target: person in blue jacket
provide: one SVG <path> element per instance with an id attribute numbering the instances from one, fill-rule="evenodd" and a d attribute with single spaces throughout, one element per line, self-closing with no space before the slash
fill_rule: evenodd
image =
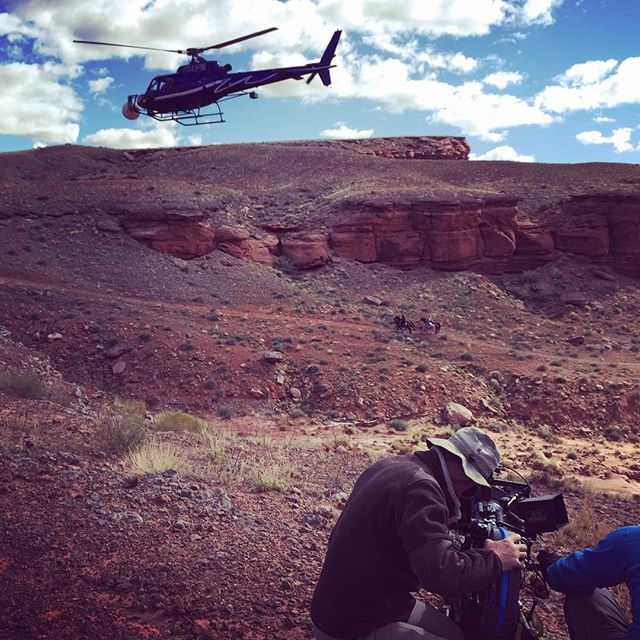
<path id="1" fill-rule="evenodd" d="M 538 557 L 548 583 L 552 589 L 565 593 L 565 616 L 571 640 L 640 640 L 640 525 L 623 527 L 613 530 L 594 547 L 572 553 L 562 559 L 542 549 Z M 630 625 L 616 598 L 605 588 L 623 583 L 627 585 L 631 596 L 632 620 Z"/>

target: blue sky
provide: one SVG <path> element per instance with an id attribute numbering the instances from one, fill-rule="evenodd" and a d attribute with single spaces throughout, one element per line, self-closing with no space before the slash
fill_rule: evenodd
<path id="1" fill-rule="evenodd" d="M 417 135 L 464 135 L 475 158 L 545 162 L 640 162 L 640 0 L 92 0 L 0 0 L 0 151 L 27 149 L 36 146 L 69 143 L 127 148 L 288 140 Z M 204 56 L 232 64 L 234 71 L 294 65 L 318 60 L 335 28 L 344 30 L 332 71 L 333 84 L 326 89 L 317 79 L 310 85 L 292 80 L 259 89 L 259 101 L 243 97 L 224 103 L 225 124 L 187 128 L 142 117 L 131 123 L 119 111 L 128 94 L 141 93 L 154 75 L 171 72 L 186 61 L 186 56 L 71 43 L 76 38 L 174 49 L 212 44 L 273 26 L 279 30 Z"/>

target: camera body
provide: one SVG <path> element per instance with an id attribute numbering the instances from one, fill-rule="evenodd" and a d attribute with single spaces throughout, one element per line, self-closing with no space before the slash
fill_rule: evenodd
<path id="1" fill-rule="evenodd" d="M 539 534 L 557 530 L 569 522 L 562 494 L 558 493 L 532 498 L 530 487 L 527 483 L 492 479 L 489 488 L 478 487 L 473 493 L 465 495 L 461 500 L 462 516 L 454 528 L 464 537 L 462 549 L 482 548 L 486 539 L 499 540 L 515 533 L 519 533 L 529 550 Z M 520 596 L 524 571 L 516 570 L 502 573 L 497 582 L 480 592 L 465 594 L 454 616 L 468 638 L 475 640 L 535 640 L 541 636 L 541 632 L 537 631 L 532 609 L 527 616 L 523 611 Z"/>

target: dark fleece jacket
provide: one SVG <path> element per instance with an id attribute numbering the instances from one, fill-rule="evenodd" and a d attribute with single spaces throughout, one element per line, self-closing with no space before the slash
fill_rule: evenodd
<path id="1" fill-rule="evenodd" d="M 385 458 L 365 470 L 358 480 L 331 534 L 325 561 L 311 604 L 311 614 L 314 624 L 325 633 L 336 638 L 353 639 L 390 622 L 406 621 L 415 603 L 411 593 L 421 588 L 447 596 L 454 596 L 477 590 L 497 580 L 501 570 L 500 560 L 494 552 L 486 550 L 457 551 L 453 547 L 447 524 L 452 503 L 446 491 L 443 470 L 436 452 L 432 450 L 411 455 Z"/>

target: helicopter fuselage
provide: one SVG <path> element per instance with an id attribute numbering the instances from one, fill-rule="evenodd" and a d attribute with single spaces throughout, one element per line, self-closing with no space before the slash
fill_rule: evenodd
<path id="1" fill-rule="evenodd" d="M 254 88 L 290 79 L 301 79 L 305 76 L 326 70 L 330 65 L 312 64 L 296 67 L 288 67 L 246 72 L 230 73 L 228 65 L 222 66 L 204 62 L 182 66 L 177 73 L 157 77 L 153 79 L 145 93 L 130 97 L 137 107 L 149 112 L 160 114 L 187 111 L 201 108 L 216 102 L 232 94 L 242 94 Z"/>

